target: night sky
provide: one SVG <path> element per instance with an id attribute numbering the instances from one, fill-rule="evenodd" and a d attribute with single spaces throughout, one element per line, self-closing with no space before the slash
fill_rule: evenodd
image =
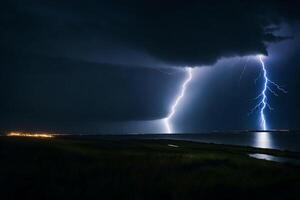
<path id="1" fill-rule="evenodd" d="M 263 54 L 269 77 L 287 90 L 287 95 L 279 92 L 279 96 L 270 95 L 269 102 L 274 109 L 265 111 L 269 129 L 300 129 L 300 95 L 299 91 L 300 53 L 300 2 L 284 0 L 255 0 L 251 1 L 233 0 L 224 1 L 136 0 L 119 1 L 111 0 L 70 1 L 64 0 L 11 0 L 1 3 L 0 14 L 1 41 L 0 50 L 0 87 L 1 91 L 0 108 L 0 129 L 5 130 L 42 130 L 75 133 L 160 133 L 166 132 L 163 121 L 168 115 L 171 107 L 186 76 L 185 67 L 193 67 L 193 78 L 188 86 L 184 97 L 178 106 L 176 113 L 171 120 L 174 132 L 203 132 L 217 130 L 224 131 L 228 130 L 259 129 L 259 111 L 248 114 L 257 102 L 254 98 L 259 94 L 263 86 L 263 79 L 259 77 L 261 66 L 256 56 Z"/>

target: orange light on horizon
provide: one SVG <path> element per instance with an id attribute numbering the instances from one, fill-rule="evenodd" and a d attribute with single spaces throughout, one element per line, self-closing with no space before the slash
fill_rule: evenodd
<path id="1" fill-rule="evenodd" d="M 18 132 L 11 132 L 7 134 L 6 135 L 6 136 L 19 137 L 28 137 L 43 138 L 53 138 L 54 136 L 54 135 L 47 133 L 34 133 Z"/>

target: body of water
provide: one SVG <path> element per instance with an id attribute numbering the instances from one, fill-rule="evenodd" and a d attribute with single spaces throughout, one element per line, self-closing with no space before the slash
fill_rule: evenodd
<path id="1" fill-rule="evenodd" d="M 221 144 L 235 145 L 244 146 L 248 146 L 260 148 L 276 149 L 300 152 L 300 133 L 294 132 L 239 132 L 237 133 L 216 133 L 194 134 L 153 134 L 135 135 L 125 136 L 125 138 L 155 139 L 170 139 L 191 141 L 198 142 L 210 143 Z"/>
<path id="2" fill-rule="evenodd" d="M 300 165 L 300 160 L 298 159 L 283 157 L 270 155 L 268 154 L 255 153 L 253 154 L 249 154 L 250 157 L 262 160 L 272 161 L 275 162 L 284 163 L 288 163 L 298 165 Z"/>
<path id="3" fill-rule="evenodd" d="M 300 132 L 295 131 L 291 132 L 287 131 L 277 132 L 274 131 L 270 132 L 238 132 L 220 133 L 216 132 L 210 133 L 188 134 L 137 134 L 115 135 L 104 135 L 98 134 L 92 135 L 84 134 L 80 135 L 76 134 L 56 134 L 60 136 L 73 137 L 87 137 L 97 139 L 97 138 L 102 139 L 108 138 L 113 139 L 160 139 L 181 140 L 197 142 L 210 143 L 231 145 L 246 146 L 261 148 L 273 149 L 293 151 L 296 152 L 300 152 Z"/>

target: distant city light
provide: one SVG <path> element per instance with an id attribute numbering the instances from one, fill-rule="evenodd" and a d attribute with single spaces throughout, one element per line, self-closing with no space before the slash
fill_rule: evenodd
<path id="1" fill-rule="evenodd" d="M 27 137 L 42 138 L 53 138 L 54 136 L 54 135 L 47 133 L 37 133 L 21 132 L 11 132 L 7 134 L 6 135 L 6 136 L 15 137 Z"/>

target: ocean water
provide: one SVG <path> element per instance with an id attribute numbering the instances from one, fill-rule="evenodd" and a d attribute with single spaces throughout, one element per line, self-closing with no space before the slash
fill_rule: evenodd
<path id="1" fill-rule="evenodd" d="M 125 138 L 155 139 L 165 139 L 184 140 L 189 141 L 209 143 L 222 144 L 235 145 L 244 146 L 248 146 L 260 148 L 274 149 L 285 150 L 291 151 L 300 152 L 300 132 L 241 132 L 236 133 L 216 133 L 194 134 L 153 134 L 135 135 L 125 136 Z"/>
<path id="2" fill-rule="evenodd" d="M 110 135 L 92 134 L 94 135 L 85 134 L 79 135 L 81 134 L 61 134 L 61 136 L 82 137 L 86 137 L 96 139 L 109 139 L 107 138 L 114 139 L 161 139 L 180 140 L 209 143 L 233 145 L 272 149 L 285 150 L 297 152 L 300 152 L 300 131 L 295 131 L 291 132 L 287 131 L 275 132 L 276 131 L 268 132 L 261 132 L 234 132 L 222 133 L 216 132 L 210 133 L 188 134 L 189 133 L 183 134 L 137 134 L 115 135 Z"/>

